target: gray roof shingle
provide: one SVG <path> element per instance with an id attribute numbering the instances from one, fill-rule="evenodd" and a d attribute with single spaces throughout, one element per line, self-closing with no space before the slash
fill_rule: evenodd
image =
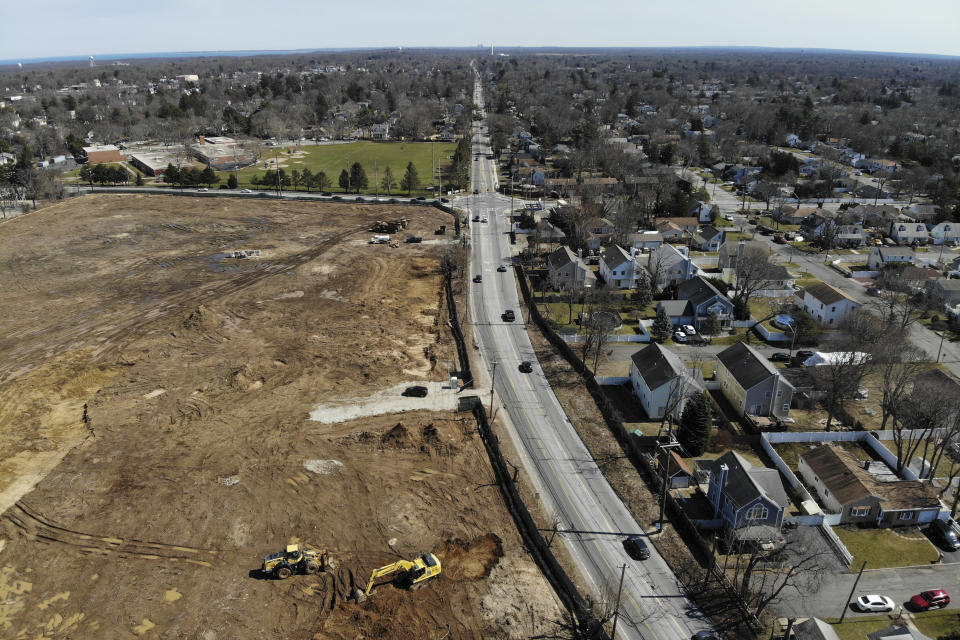
<path id="1" fill-rule="evenodd" d="M 651 344 L 633 354 L 631 360 L 638 370 L 645 383 L 650 390 L 654 390 L 685 373 L 685 368 L 677 356 L 656 342 Z"/>

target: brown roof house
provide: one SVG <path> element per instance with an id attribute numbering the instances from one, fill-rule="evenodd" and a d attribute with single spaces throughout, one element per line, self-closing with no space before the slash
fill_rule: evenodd
<path id="1" fill-rule="evenodd" d="M 932 522 L 937 517 L 942 506 L 936 492 L 928 483 L 912 480 L 880 481 L 853 454 L 845 449 L 829 444 L 822 444 L 799 456 L 798 472 L 829 513 L 840 514 L 840 523 L 874 524 L 879 527 L 907 526 Z"/>

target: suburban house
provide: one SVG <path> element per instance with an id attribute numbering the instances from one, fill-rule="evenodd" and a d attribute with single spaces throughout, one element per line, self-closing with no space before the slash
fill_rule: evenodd
<path id="1" fill-rule="evenodd" d="M 632 389 L 650 419 L 655 420 L 662 419 L 668 406 L 676 399 L 675 415 L 680 416 L 686 395 L 690 391 L 693 381 L 684 365 L 676 355 L 658 343 L 651 343 L 631 356 L 630 376 Z M 684 397 L 678 399 L 676 394 L 683 394 Z"/>
<path id="2" fill-rule="evenodd" d="M 663 238 L 666 240 L 688 241 L 698 229 L 699 225 L 699 220 L 695 217 L 679 217 L 677 218 L 660 218 L 655 220 L 655 226 L 657 231 L 662 234 Z"/>
<path id="3" fill-rule="evenodd" d="M 929 236 L 926 225 L 919 222 L 897 221 L 891 223 L 889 236 L 901 244 L 926 244 Z"/>
<path id="4" fill-rule="evenodd" d="M 677 300 L 664 300 L 659 302 L 657 310 L 663 309 L 674 325 L 691 325 L 699 329 L 711 314 L 715 314 L 719 319 L 721 327 L 726 328 L 732 323 L 734 304 L 722 294 L 706 279 L 702 276 L 696 276 L 678 285 Z"/>
<path id="5" fill-rule="evenodd" d="M 692 239 L 691 246 L 702 251 L 713 252 L 717 252 L 724 243 L 726 235 L 725 232 L 711 225 L 707 225 L 695 232 Z"/>
<path id="6" fill-rule="evenodd" d="M 860 205 L 847 211 L 858 217 L 865 226 L 884 229 L 889 228 L 890 223 L 894 222 L 899 218 L 900 214 L 899 210 L 892 205 Z"/>
<path id="7" fill-rule="evenodd" d="M 921 203 L 915 203 L 907 207 L 902 208 L 899 213 L 916 221 L 925 221 L 932 220 L 938 217 L 940 213 L 939 207 L 935 204 Z"/>
<path id="8" fill-rule="evenodd" d="M 548 258 L 548 269 L 551 286 L 554 290 L 565 291 L 580 289 L 596 288 L 596 276 L 587 264 L 567 246 L 562 246 L 550 254 Z"/>
<path id="9" fill-rule="evenodd" d="M 381 123 L 373 126 L 371 130 L 371 138 L 374 140 L 389 140 L 389 123 Z"/>
<path id="10" fill-rule="evenodd" d="M 880 480 L 864 468 L 864 464 L 849 451 L 831 444 L 822 444 L 801 454 L 798 459 L 798 472 L 828 512 L 840 515 L 840 524 L 852 523 L 873 524 L 880 527 L 905 526 L 932 522 L 936 519 L 942 506 L 934 488 L 927 483 L 916 480 Z"/>
<path id="11" fill-rule="evenodd" d="M 953 279 L 942 278 L 935 280 L 931 288 L 931 295 L 937 300 L 941 301 L 945 306 L 954 307 L 960 304 L 960 279 Z"/>
<path id="12" fill-rule="evenodd" d="M 612 222 L 606 218 L 594 217 L 585 222 L 585 228 L 587 232 L 587 245 L 590 249 L 595 250 L 610 243 L 612 235 L 614 232 L 614 226 Z"/>
<path id="13" fill-rule="evenodd" d="M 699 269 L 688 255 L 687 247 L 681 247 L 682 251 L 673 245 L 664 244 L 650 253 L 647 267 L 653 279 L 656 289 L 661 289 L 667 286 L 677 284 L 685 281 L 699 273 Z"/>
<path id="14" fill-rule="evenodd" d="M 636 264 L 633 257 L 625 250 L 619 246 L 611 246 L 604 251 L 600 258 L 599 273 L 602 277 L 607 288 L 630 289 L 636 285 L 636 270 L 642 268 Z"/>
<path id="15" fill-rule="evenodd" d="M 773 416 L 781 418 L 788 417 L 793 395 L 794 388 L 767 359 L 751 347 L 741 342 L 733 345 L 717 354 L 715 378 L 719 383 L 723 394 L 740 415 L 749 414 L 757 416 Z"/>
<path id="16" fill-rule="evenodd" d="M 735 268 L 736 266 L 737 258 L 754 251 L 761 252 L 765 255 L 769 255 L 769 251 L 760 241 L 741 241 L 725 243 L 719 248 L 718 265 L 718 269 Z"/>
<path id="17" fill-rule="evenodd" d="M 763 467 L 755 467 L 735 451 L 729 451 L 715 460 L 697 460 L 698 467 L 709 471 L 710 476 L 707 497 L 714 509 L 714 519 L 722 520 L 724 527 L 730 529 L 766 525 L 779 530 L 782 523 L 785 508 L 790 504 L 778 471 Z"/>
<path id="18" fill-rule="evenodd" d="M 823 234 L 828 225 L 835 224 L 835 214 L 821 209 L 817 209 L 802 220 L 800 232 L 806 237 L 818 237 Z"/>
<path id="19" fill-rule="evenodd" d="M 659 232 L 651 231 L 642 232 L 631 234 L 630 238 L 634 252 L 641 251 L 648 251 L 656 248 L 664 244 L 664 238 Z"/>
<path id="20" fill-rule="evenodd" d="M 930 237 L 932 237 L 935 245 L 948 244 L 952 244 L 960 242 L 960 224 L 953 222 L 942 222 L 930 228 Z"/>
<path id="21" fill-rule="evenodd" d="M 860 307 L 861 305 L 839 289 L 825 283 L 822 283 L 805 288 L 803 292 L 803 305 L 808 314 L 822 327 L 835 328 L 839 325 L 847 313 Z"/>
<path id="22" fill-rule="evenodd" d="M 866 634 L 866 640 L 933 640 L 932 638 L 909 626 L 904 622 L 900 622 L 888 626 L 877 631 Z"/>
<path id="23" fill-rule="evenodd" d="M 559 242 L 566 238 L 566 234 L 561 230 L 547 220 L 540 220 L 535 227 L 534 234 L 541 242 Z"/>
<path id="24" fill-rule="evenodd" d="M 872 158 L 862 158 L 853 163 L 855 167 L 868 171 L 872 173 L 881 172 L 892 174 L 899 168 L 899 164 L 892 160 Z"/>
<path id="25" fill-rule="evenodd" d="M 839 636 L 831 625 L 816 617 L 812 617 L 796 624 L 792 627 L 792 631 L 794 640 L 840 640 Z"/>
<path id="26" fill-rule="evenodd" d="M 862 247 L 866 242 L 866 234 L 861 223 L 849 225 L 839 225 L 836 230 L 836 241 L 839 246 L 846 247 Z"/>
<path id="27" fill-rule="evenodd" d="M 910 247 L 879 247 L 875 246 L 870 248 L 867 264 L 870 270 L 878 270 L 889 264 L 913 264 L 914 252 Z"/>
<path id="28" fill-rule="evenodd" d="M 708 224 L 712 222 L 711 206 L 709 204 L 701 202 L 692 202 L 690 209 L 690 216 L 697 218 L 698 222 L 702 224 Z"/>

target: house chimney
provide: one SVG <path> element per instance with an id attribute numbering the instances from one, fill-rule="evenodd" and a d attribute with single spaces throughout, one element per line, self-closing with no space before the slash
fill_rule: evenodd
<path id="1" fill-rule="evenodd" d="M 579 259 L 582 259 L 583 257 L 583 249 L 581 248 L 580 247 L 577 251 L 577 255 Z"/>

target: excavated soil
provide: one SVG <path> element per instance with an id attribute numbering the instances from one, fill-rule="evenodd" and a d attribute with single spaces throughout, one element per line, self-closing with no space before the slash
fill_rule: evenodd
<path id="1" fill-rule="evenodd" d="M 329 424 L 309 419 L 314 406 L 351 399 L 354 404 L 396 385 L 445 381 L 455 367 L 455 353 L 441 304 L 440 245 L 367 245 L 372 221 L 408 216 L 410 233 L 426 236 L 450 218 L 432 209 L 219 199 L 103 195 L 74 200 L 0 225 L 0 337 L 0 636 L 14 638 L 364 638 L 525 637 L 542 632 L 561 616 L 549 587 L 522 549 L 469 414 L 416 410 Z M 445 567 L 440 577 L 411 592 L 382 585 L 361 605 L 346 599 L 354 587 L 364 587 L 373 568 L 426 551 L 435 552 Z M 330 552 L 337 563 L 332 572 L 277 581 L 258 575 L 262 556 L 296 540 Z M 242 260 L 223 257 L 234 248 L 261 249 L 261 257 Z"/>

